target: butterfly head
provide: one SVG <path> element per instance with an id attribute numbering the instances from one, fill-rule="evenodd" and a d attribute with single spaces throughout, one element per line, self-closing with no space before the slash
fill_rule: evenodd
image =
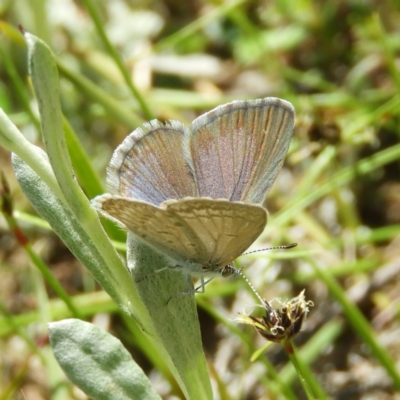
<path id="1" fill-rule="evenodd" d="M 220 270 L 220 275 L 225 278 L 235 278 L 241 276 L 242 276 L 242 270 L 240 269 L 235 268 L 232 264 L 229 264 L 225 266 Z"/>

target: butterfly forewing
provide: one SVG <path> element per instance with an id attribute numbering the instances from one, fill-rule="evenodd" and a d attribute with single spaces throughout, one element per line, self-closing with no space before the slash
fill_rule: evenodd
<path id="1" fill-rule="evenodd" d="M 121 223 L 132 233 L 137 237 L 163 254 L 172 258 L 176 261 L 182 263 L 197 257 L 198 253 L 204 253 L 206 250 L 195 234 L 179 222 L 172 218 L 168 211 L 145 202 L 127 198 L 105 194 L 97 197 L 92 201 L 93 207 L 97 209 L 105 215 Z"/>
<path id="2" fill-rule="evenodd" d="M 119 195 L 145 201 L 157 205 L 168 199 L 174 199 L 197 195 L 193 175 L 181 151 L 184 132 L 184 127 L 180 122 L 172 121 L 165 125 L 157 121 L 152 121 L 145 125 L 143 129 L 139 128 L 129 135 L 114 153 L 108 169 L 107 183 L 111 192 Z"/>
<path id="3" fill-rule="evenodd" d="M 188 134 L 185 138 L 184 144 L 186 157 L 190 158 L 193 165 L 199 196 L 217 198 L 226 198 L 232 201 L 242 201 L 262 204 L 282 165 L 289 146 L 294 124 L 294 110 L 290 103 L 274 98 L 268 98 L 253 101 L 237 101 L 218 107 L 196 119 L 188 129 Z"/>

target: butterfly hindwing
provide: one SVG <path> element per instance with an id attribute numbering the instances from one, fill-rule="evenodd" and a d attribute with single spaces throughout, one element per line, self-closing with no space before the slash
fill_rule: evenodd
<path id="1" fill-rule="evenodd" d="M 178 218 L 198 236 L 197 243 L 202 243 L 207 250 L 207 254 L 202 255 L 202 260 L 208 260 L 208 262 L 221 268 L 230 263 L 248 249 L 262 232 L 267 222 L 267 213 L 262 207 L 240 203 L 234 203 L 220 199 L 198 198 L 200 199 L 185 199 L 166 202 L 168 211 L 173 211 L 174 218 Z"/>
<path id="2" fill-rule="evenodd" d="M 120 222 L 137 237 L 161 253 L 171 258 L 183 267 L 190 264 L 190 268 L 194 268 L 194 264 L 207 265 L 212 269 L 219 269 L 231 262 L 245 251 L 263 231 L 266 223 L 266 212 L 262 207 L 238 203 L 234 203 L 224 200 L 190 198 L 168 201 L 157 207 L 145 202 L 116 196 L 102 195 L 93 200 L 93 206 L 107 216 Z"/>

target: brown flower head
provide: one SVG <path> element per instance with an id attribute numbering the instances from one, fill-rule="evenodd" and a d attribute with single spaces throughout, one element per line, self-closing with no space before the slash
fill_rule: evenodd
<path id="1" fill-rule="evenodd" d="M 304 320 L 309 311 L 309 307 L 313 306 L 312 301 L 305 301 L 304 289 L 298 296 L 294 298 L 282 303 L 278 309 L 274 309 L 266 300 L 263 300 L 263 305 L 266 312 L 265 316 L 258 318 L 239 313 L 239 317 L 237 318 L 237 322 L 254 326 L 261 335 L 268 340 L 274 342 L 285 342 L 294 337 L 300 330 Z"/>

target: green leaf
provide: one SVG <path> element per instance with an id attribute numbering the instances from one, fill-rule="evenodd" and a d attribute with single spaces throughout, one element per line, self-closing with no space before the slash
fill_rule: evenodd
<path id="1" fill-rule="evenodd" d="M 33 35 L 26 33 L 24 35 L 28 48 L 28 58 L 29 70 L 37 99 L 40 114 L 43 137 L 49 160 L 61 190 L 66 200 L 68 205 L 74 213 L 80 220 L 85 219 L 85 208 L 82 206 L 87 199 L 74 178 L 72 164 L 67 149 L 67 144 L 64 136 L 63 123 L 58 80 L 58 71 L 54 57 L 50 49 L 44 42 Z"/>
<path id="2" fill-rule="evenodd" d="M 120 285 L 114 270 L 110 268 L 91 239 L 82 227 L 80 223 L 72 213 L 31 168 L 16 155 L 13 154 L 12 161 L 16 177 L 24 193 L 41 217 L 48 221 L 55 233 L 59 236 L 74 255 L 78 259 L 90 270 L 96 279 L 113 299 L 123 308 L 126 309 L 126 300 L 121 294 Z M 140 301 L 132 284 L 131 283 L 130 294 L 138 304 Z M 130 276 L 126 272 L 127 282 L 131 282 Z M 43 151 L 41 158 L 45 159 L 46 155 Z"/>
<path id="3" fill-rule="evenodd" d="M 90 397 L 96 400 L 157 399 L 161 399 L 152 388 L 150 382 L 142 370 L 135 362 L 119 340 L 95 325 L 75 319 L 69 319 L 49 324 L 50 342 L 57 360 L 70 380 Z"/>

